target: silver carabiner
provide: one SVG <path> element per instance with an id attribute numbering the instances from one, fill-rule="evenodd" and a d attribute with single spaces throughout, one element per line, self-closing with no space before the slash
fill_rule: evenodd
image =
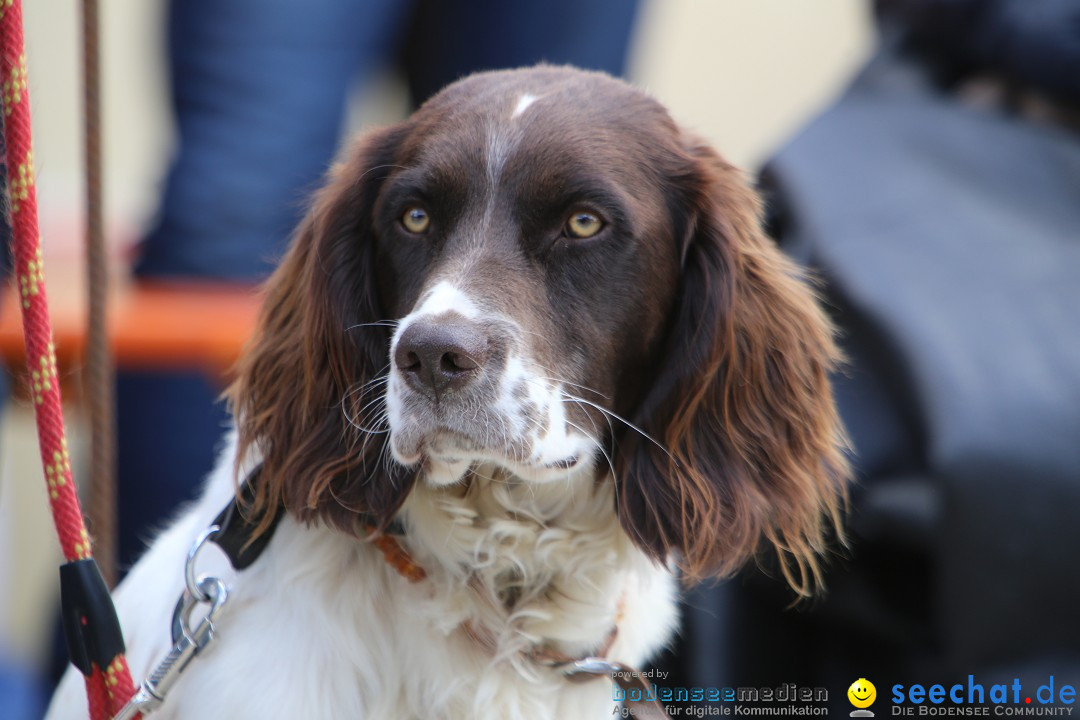
<path id="1" fill-rule="evenodd" d="M 198 589 L 210 604 L 210 608 L 194 631 L 191 630 L 191 615 L 196 606 L 204 602 L 185 589 L 174 610 L 171 630 L 173 642 L 178 643 L 185 638 L 196 646 L 196 654 L 206 648 L 216 637 L 214 624 L 229 595 L 229 590 L 222 580 L 215 577 L 203 577 L 198 580 Z"/>
<path id="2" fill-rule="evenodd" d="M 174 609 L 171 630 L 174 645 L 167 655 L 155 668 L 113 720 L 129 720 L 139 714 L 147 714 L 158 708 L 164 701 L 167 694 L 193 659 L 204 651 L 216 639 L 215 623 L 229 596 L 229 589 L 222 580 L 210 576 L 194 577 L 194 560 L 202 546 L 218 532 L 217 526 L 212 526 L 197 539 L 188 554 L 185 570 L 185 588 Z M 196 606 L 207 602 L 211 606 L 193 630 L 191 626 L 192 615 Z"/>
<path id="3" fill-rule="evenodd" d="M 206 543 L 216 537 L 220 532 L 220 526 L 214 524 L 205 529 L 196 539 L 190 548 L 186 557 L 184 578 L 187 591 L 201 602 L 210 602 L 210 598 L 206 595 L 200 587 L 199 578 L 196 577 L 195 568 L 195 562 L 199 553 Z"/>

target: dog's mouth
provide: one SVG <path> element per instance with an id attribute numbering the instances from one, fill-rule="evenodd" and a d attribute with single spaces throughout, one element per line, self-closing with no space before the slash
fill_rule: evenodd
<path id="1" fill-rule="evenodd" d="M 414 432 L 410 433 L 400 432 L 391 434 L 392 450 L 397 461 L 408 466 L 412 466 L 433 461 L 454 464 L 471 461 L 482 448 L 478 440 L 470 435 L 451 428 L 438 427 L 423 433 Z"/>
<path id="2" fill-rule="evenodd" d="M 481 465 L 496 466 L 522 479 L 538 481 L 563 478 L 591 464 L 591 457 L 585 448 L 572 448 L 564 455 L 554 459 L 533 457 L 525 441 L 505 437 L 485 439 L 458 429 L 437 427 L 425 432 L 391 432 L 391 451 L 395 460 L 403 465 L 420 468 L 431 485 L 448 485 L 462 481 L 471 470 Z"/>

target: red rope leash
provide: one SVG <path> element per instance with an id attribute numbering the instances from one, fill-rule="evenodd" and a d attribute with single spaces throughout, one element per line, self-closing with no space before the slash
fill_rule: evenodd
<path id="1" fill-rule="evenodd" d="M 91 547 L 72 477 L 62 414 L 60 389 L 45 291 L 34 182 L 30 113 L 22 21 L 21 0 L 0 0 L 0 83 L 2 99 L 16 277 L 21 305 L 31 397 L 34 405 L 41 454 L 54 521 L 64 556 L 69 563 L 91 559 Z M 126 661 L 121 652 L 103 667 L 94 662 L 86 680 L 92 720 L 107 719 L 116 713 L 135 692 Z"/>

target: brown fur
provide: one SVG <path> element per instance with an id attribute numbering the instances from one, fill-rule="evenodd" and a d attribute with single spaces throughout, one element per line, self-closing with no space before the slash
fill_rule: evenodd
<path id="1" fill-rule="evenodd" d="M 818 560 L 831 527 L 840 533 L 840 508 L 848 475 L 844 435 L 833 401 L 827 373 L 840 361 L 830 325 L 798 268 L 778 251 L 762 231 L 760 202 L 739 173 L 710 148 L 693 139 L 687 141 L 692 169 L 685 180 L 692 218 L 680 290 L 661 371 L 635 418 L 640 426 L 663 442 L 670 454 L 628 432 L 616 460 L 622 521 L 636 541 L 659 559 L 674 551 L 686 579 L 692 582 L 708 576 L 729 574 L 758 552 L 762 539 L 768 540 L 779 555 L 783 574 L 799 594 L 808 594 L 820 579 Z"/>

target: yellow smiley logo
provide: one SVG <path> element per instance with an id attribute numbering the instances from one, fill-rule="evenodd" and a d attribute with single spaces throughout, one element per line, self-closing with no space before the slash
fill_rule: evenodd
<path id="1" fill-rule="evenodd" d="M 868 707 L 873 704 L 876 698 L 876 689 L 874 685 L 864 678 L 860 678 L 853 683 L 849 688 L 847 694 L 849 700 L 854 707 L 862 709 Z"/>

